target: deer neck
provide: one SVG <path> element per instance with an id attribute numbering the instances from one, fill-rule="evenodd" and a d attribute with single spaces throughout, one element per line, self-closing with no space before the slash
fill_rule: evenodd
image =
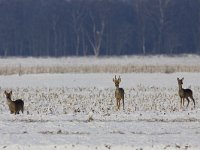
<path id="1" fill-rule="evenodd" d="M 13 101 L 12 102 L 11 98 L 7 98 L 7 103 L 8 105 L 12 103 Z"/>
<path id="2" fill-rule="evenodd" d="M 179 84 L 179 90 L 183 90 L 182 86 L 183 85 Z"/>
<path id="3" fill-rule="evenodd" d="M 119 90 L 119 86 L 116 86 L 116 91 L 118 91 Z"/>

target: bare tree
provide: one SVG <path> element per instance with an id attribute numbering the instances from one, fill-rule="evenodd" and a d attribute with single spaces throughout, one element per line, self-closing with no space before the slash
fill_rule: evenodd
<path id="1" fill-rule="evenodd" d="M 139 46 L 141 49 L 143 54 L 145 55 L 146 53 L 146 37 L 145 33 L 146 29 L 146 19 L 148 12 L 148 11 L 146 7 L 145 2 L 144 0 L 136 0 L 134 4 L 135 4 L 136 11 L 138 18 L 138 25 L 140 30 L 139 31 Z"/>
<path id="2" fill-rule="evenodd" d="M 71 10 L 73 11 L 70 13 L 72 17 L 72 28 L 75 34 L 75 46 L 76 56 L 80 55 L 79 54 L 81 43 L 81 38 L 84 36 L 81 36 L 83 28 L 83 22 L 85 15 L 86 10 L 85 5 L 85 1 L 74 1 L 75 5 L 74 3 L 75 7 Z"/>
<path id="3" fill-rule="evenodd" d="M 97 23 L 94 18 L 94 17 L 90 12 L 90 16 L 92 23 L 93 27 L 92 28 L 92 34 L 90 37 L 88 34 L 88 39 L 92 47 L 94 54 L 96 57 L 99 56 L 101 46 L 102 42 L 103 35 L 105 27 L 105 23 L 103 19 L 99 21 L 101 22 L 100 23 L 99 28 L 97 28 L 97 24 L 95 23 Z"/>
<path id="4" fill-rule="evenodd" d="M 169 5 L 170 0 L 158 0 L 158 4 L 159 10 L 158 8 L 159 16 L 158 31 L 158 44 L 157 48 L 160 50 L 164 49 L 163 48 L 163 37 L 164 31 L 167 26 L 167 22 L 168 23 L 166 19 L 166 14 L 165 16 L 166 12 L 166 11 L 168 7 L 168 3 Z"/>
<path id="5" fill-rule="evenodd" d="M 99 56 L 102 45 L 104 39 L 105 29 L 108 23 L 110 13 L 111 7 L 110 9 L 110 4 L 111 2 L 107 0 L 100 0 L 96 1 L 89 1 L 91 2 L 88 10 L 88 14 L 91 26 L 90 24 L 89 27 L 89 32 L 87 32 L 87 34 L 88 40 L 96 57 Z"/>
<path id="6" fill-rule="evenodd" d="M 54 41 L 54 55 L 57 56 L 58 48 L 58 44 L 57 46 L 58 41 L 57 28 L 58 16 L 55 14 L 53 14 L 52 19 L 52 26 Z"/>

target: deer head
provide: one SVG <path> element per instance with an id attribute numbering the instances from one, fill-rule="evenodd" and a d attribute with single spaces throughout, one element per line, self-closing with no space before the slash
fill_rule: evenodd
<path id="1" fill-rule="evenodd" d="M 5 94 L 7 99 L 11 99 L 12 91 L 9 92 L 5 91 L 4 94 Z"/>
<path id="2" fill-rule="evenodd" d="M 119 87 L 119 84 L 121 81 L 120 75 L 117 80 L 116 76 L 116 74 L 114 79 L 113 77 L 113 82 L 114 82 L 116 87 Z"/>
<path id="3" fill-rule="evenodd" d="M 184 78 L 181 79 L 177 78 L 178 84 L 180 85 L 184 84 L 183 83 Z"/>

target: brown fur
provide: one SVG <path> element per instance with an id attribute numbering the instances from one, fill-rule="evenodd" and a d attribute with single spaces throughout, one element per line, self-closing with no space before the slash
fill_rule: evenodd
<path id="1" fill-rule="evenodd" d="M 20 113 L 19 112 L 20 110 L 23 114 L 24 108 L 24 104 L 23 100 L 19 99 L 14 101 L 11 100 L 12 91 L 9 92 L 11 93 L 9 93 L 5 91 L 4 94 L 5 94 L 7 99 L 7 103 L 9 107 L 10 113 L 13 114 L 14 112 L 15 115 Z"/>
<path id="2" fill-rule="evenodd" d="M 115 84 L 116 90 L 115 91 L 115 95 L 117 107 L 117 110 L 121 109 L 120 108 L 120 103 L 121 99 L 123 103 L 123 111 L 124 109 L 124 89 L 123 88 L 119 88 L 119 84 L 121 81 L 120 75 L 118 79 L 117 80 L 116 75 L 114 79 L 113 77 L 113 81 Z"/>
<path id="3" fill-rule="evenodd" d="M 195 107 L 195 101 L 193 97 L 193 93 L 191 89 L 183 89 L 182 87 L 184 78 L 181 79 L 177 78 L 179 89 L 179 93 L 178 91 L 180 98 L 180 108 L 181 110 L 184 105 L 184 101 L 186 98 L 188 102 L 187 107 L 188 107 L 190 101 L 189 98 L 193 101 L 194 105 L 194 109 Z"/>

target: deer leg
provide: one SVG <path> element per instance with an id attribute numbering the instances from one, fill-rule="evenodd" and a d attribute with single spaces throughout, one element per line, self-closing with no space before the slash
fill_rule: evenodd
<path id="1" fill-rule="evenodd" d="M 194 96 L 189 97 L 191 98 L 194 104 L 194 109 L 195 107 L 195 101 L 193 97 Z"/>
<path id="2" fill-rule="evenodd" d="M 118 110 L 118 100 L 116 98 L 116 110 Z"/>
<path id="3" fill-rule="evenodd" d="M 188 102 L 187 106 L 188 108 L 189 104 L 190 101 L 188 97 L 186 98 Z"/>
<path id="4" fill-rule="evenodd" d="M 182 98 L 180 98 L 180 109 L 182 109 Z"/>
<path id="5" fill-rule="evenodd" d="M 120 100 L 118 100 L 118 110 L 120 110 Z"/>
<path id="6" fill-rule="evenodd" d="M 124 109 L 124 96 L 122 100 L 123 102 L 123 111 Z"/>
<path id="7" fill-rule="evenodd" d="M 182 107 L 183 109 L 184 105 L 185 98 L 182 98 Z"/>

